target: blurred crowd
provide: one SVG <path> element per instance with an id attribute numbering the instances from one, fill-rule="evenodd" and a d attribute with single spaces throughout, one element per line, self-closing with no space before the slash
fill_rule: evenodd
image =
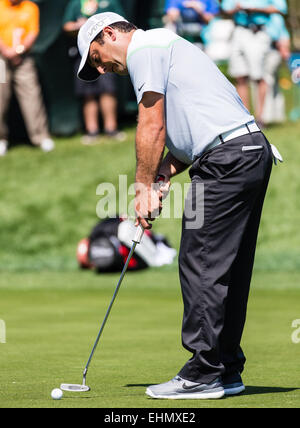
<path id="1" fill-rule="evenodd" d="M 39 34 L 39 10 L 37 5 L 29 1 L 15 0 L 0 0 L 0 52 L 1 70 L 2 78 L 0 84 L 0 156 L 4 156 L 8 148 L 8 139 L 9 131 L 7 121 L 7 115 L 13 89 L 17 98 L 26 126 L 27 132 L 32 144 L 40 147 L 43 151 L 48 152 L 54 150 L 54 142 L 50 137 L 46 112 L 36 68 L 30 52 Z"/>
<path id="2" fill-rule="evenodd" d="M 266 122 L 271 122 L 284 120 L 284 99 L 278 88 L 278 71 L 283 60 L 287 61 L 290 56 L 290 37 L 285 20 L 288 11 L 286 0 L 195 0 L 191 1 L 179 0 L 166 0 L 166 25 L 185 37 L 192 39 L 201 46 L 210 57 L 218 63 L 228 60 L 228 73 L 235 80 L 237 89 L 245 105 L 249 110 L 253 107 L 258 124 L 263 128 Z"/>
<path id="3" fill-rule="evenodd" d="M 75 91 L 76 95 L 82 99 L 84 124 L 86 133 L 82 139 L 83 144 L 91 144 L 98 138 L 100 133 L 99 120 L 99 113 L 101 113 L 103 121 L 103 132 L 105 136 L 112 137 L 123 141 L 126 137 L 124 133 L 119 131 L 118 127 L 117 112 L 117 102 L 118 104 L 116 77 L 113 73 L 109 73 L 103 76 L 95 82 L 87 83 L 80 80 L 76 77 L 81 58 L 78 51 L 74 61 Z M 90 16 L 98 13 L 110 11 L 124 16 L 125 12 L 119 0 L 104 3 L 97 0 L 70 0 L 65 12 L 63 19 L 63 29 L 68 36 L 73 39 L 74 49 L 76 53 L 77 35 L 80 28 Z"/>
<path id="4" fill-rule="evenodd" d="M 290 36 L 286 23 L 288 9 L 286 0 L 166 0 L 161 18 L 161 24 L 197 45 L 219 65 L 225 64 L 246 107 L 253 111 L 261 127 L 272 122 L 280 122 L 285 120 L 285 108 L 284 99 L 278 84 L 278 75 L 281 63 L 290 59 Z M 46 111 L 36 68 L 31 54 L 31 50 L 38 36 L 40 27 L 38 6 L 33 2 L 25 0 L 0 0 L 0 74 L 5 77 L 5 83 L 0 81 L 0 156 L 6 155 L 8 147 L 8 138 L 7 113 L 13 89 L 18 101 L 30 141 L 47 153 L 56 147 L 50 136 Z M 80 61 L 76 48 L 76 39 L 79 29 L 90 16 L 96 13 L 111 11 L 126 16 L 123 6 L 125 0 L 69 0 L 63 18 L 63 30 L 73 48 L 74 92 L 81 101 L 84 127 L 83 144 L 93 144 L 102 135 L 122 141 L 127 136 L 119 130 L 118 117 L 118 86 L 114 75 L 109 73 L 94 83 L 85 83 L 77 79 L 75 71 Z M 98 117 L 102 118 L 102 130 Z"/>

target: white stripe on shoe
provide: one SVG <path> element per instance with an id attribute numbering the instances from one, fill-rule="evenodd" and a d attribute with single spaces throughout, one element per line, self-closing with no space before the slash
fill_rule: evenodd
<path id="1" fill-rule="evenodd" d="M 176 393 L 163 395 L 159 395 L 155 394 L 148 388 L 147 387 L 146 394 L 150 397 L 156 399 L 171 399 L 175 400 L 186 399 L 218 399 L 222 398 L 225 394 L 224 389 L 220 387 L 220 390 L 212 391 L 195 392 L 187 393 Z"/>

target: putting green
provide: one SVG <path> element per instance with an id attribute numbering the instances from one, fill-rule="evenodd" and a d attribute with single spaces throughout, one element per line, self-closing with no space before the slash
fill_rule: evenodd
<path id="1" fill-rule="evenodd" d="M 166 269 L 150 270 L 139 273 L 129 273 L 125 279 L 89 370 L 87 382 L 91 388 L 91 392 L 80 394 L 65 393 L 62 401 L 53 401 L 49 393 L 62 382 L 81 383 L 82 372 L 115 287 L 118 275 L 98 276 L 90 272 L 3 274 L 0 280 L 1 298 L 1 317 L 6 323 L 6 344 L 0 344 L 1 383 L 0 407 L 67 407 L 132 408 L 255 407 L 299 407 L 300 397 L 299 370 L 300 344 L 292 341 L 292 321 L 300 317 L 299 307 L 300 295 L 299 287 L 300 273 L 255 273 L 248 311 L 248 319 L 243 340 L 243 346 L 248 359 L 243 378 L 247 387 L 246 392 L 239 396 L 211 401 L 158 401 L 147 398 L 144 391 L 147 385 L 165 381 L 173 377 L 190 356 L 181 346 L 180 333 L 182 306 L 176 267 Z"/>

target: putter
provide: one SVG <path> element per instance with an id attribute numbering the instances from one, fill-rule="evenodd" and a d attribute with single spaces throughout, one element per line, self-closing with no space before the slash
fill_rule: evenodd
<path id="1" fill-rule="evenodd" d="M 88 370 L 90 364 L 98 344 L 106 323 L 114 302 L 115 300 L 128 267 L 130 261 L 132 257 L 136 247 L 141 241 L 144 231 L 143 227 L 140 224 L 137 229 L 136 234 L 133 240 L 132 246 L 123 269 L 118 283 L 109 306 L 103 321 L 99 332 L 91 353 L 83 373 L 83 380 L 82 384 L 61 384 L 60 389 L 65 391 L 76 392 L 86 392 L 90 390 L 90 387 L 86 385 L 86 378 Z"/>

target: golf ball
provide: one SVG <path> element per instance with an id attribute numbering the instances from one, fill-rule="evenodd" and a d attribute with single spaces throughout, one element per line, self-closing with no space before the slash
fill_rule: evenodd
<path id="1" fill-rule="evenodd" d="M 60 400 L 63 396 L 63 393 L 61 389 L 57 388 L 52 390 L 51 395 L 52 399 L 56 400 Z"/>

